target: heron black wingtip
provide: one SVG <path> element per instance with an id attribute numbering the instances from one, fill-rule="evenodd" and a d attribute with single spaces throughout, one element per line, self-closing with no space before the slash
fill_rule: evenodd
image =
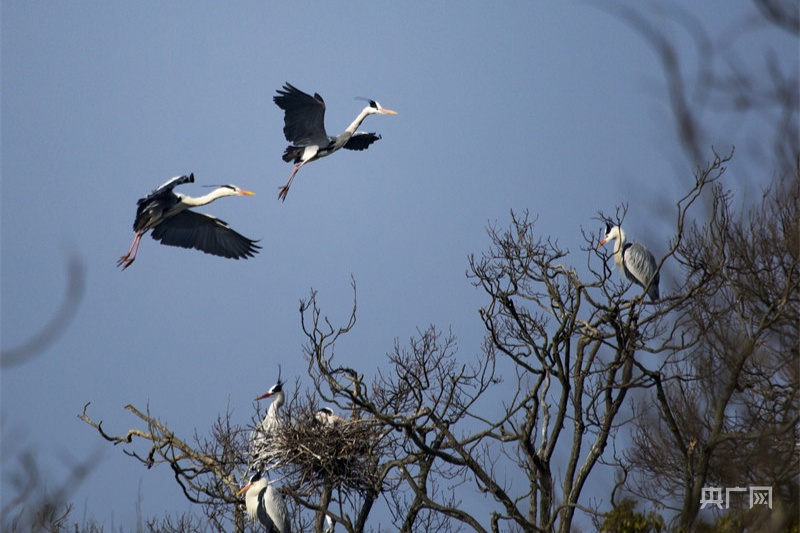
<path id="1" fill-rule="evenodd" d="M 286 81 L 281 88 L 276 91 L 278 95 L 274 97 L 274 99 L 286 96 L 294 92 L 302 92 L 290 83 Z"/>

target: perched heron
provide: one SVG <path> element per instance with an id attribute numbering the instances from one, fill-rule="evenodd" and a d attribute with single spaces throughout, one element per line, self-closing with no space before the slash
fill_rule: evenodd
<path id="1" fill-rule="evenodd" d="M 281 188 L 278 196 L 281 201 L 285 200 L 294 176 L 305 163 L 325 157 L 342 148 L 359 151 L 367 149 L 369 145 L 381 138 L 377 133 L 356 131 L 366 117 L 371 114 L 397 114 L 396 112 L 382 107 L 375 100 L 366 100 L 368 104 L 342 134 L 337 137 L 329 136 L 326 132 L 324 124 L 325 102 L 317 92 L 312 96 L 296 88 L 287 82 L 274 98 L 274 102 L 285 112 L 283 132 L 286 138 L 292 144 L 287 147 L 282 157 L 283 161 L 296 163 L 286 184 Z"/>
<path id="2" fill-rule="evenodd" d="M 322 407 L 316 412 L 315 417 L 318 422 L 323 425 L 327 427 L 332 427 L 342 423 L 348 422 L 343 418 L 336 415 L 331 408 L 327 407 Z"/>
<path id="3" fill-rule="evenodd" d="M 248 483 L 236 494 L 238 496 L 245 492 L 245 501 L 248 514 L 251 518 L 256 519 L 265 527 L 268 533 L 290 533 L 290 522 L 287 507 L 280 493 L 273 486 L 266 473 L 258 471 L 251 476 Z"/>
<path id="4" fill-rule="evenodd" d="M 606 236 L 597 244 L 598 249 L 609 241 L 615 241 L 613 254 L 616 265 L 620 268 L 628 280 L 645 288 L 651 301 L 659 299 L 659 274 L 655 257 L 646 247 L 638 243 L 626 243 L 626 235 L 621 226 L 606 222 Z"/>
<path id="5" fill-rule="evenodd" d="M 225 222 L 212 216 L 194 211 L 189 208 L 206 205 L 222 197 L 242 195 L 253 196 L 253 192 L 244 190 L 232 185 L 224 185 L 201 197 L 193 197 L 173 192 L 174 188 L 180 185 L 194 182 L 194 174 L 187 176 L 177 176 L 155 189 L 147 196 L 137 201 L 137 212 L 133 227 L 136 235 L 128 252 L 119 259 L 117 265 L 125 269 L 134 262 L 142 236 L 148 231 L 152 229 L 151 237 L 165 245 L 187 248 L 194 248 L 209 254 L 236 259 L 253 257 L 260 248 L 255 241 L 247 238 L 236 232 Z"/>
<path id="6" fill-rule="evenodd" d="M 273 400 L 268 408 L 266 415 L 261 425 L 270 432 L 279 424 L 279 409 L 285 404 L 285 393 L 283 390 L 283 386 L 285 383 L 281 381 L 279 376 L 278 381 L 264 394 L 256 398 L 256 401 L 272 397 Z"/>
<path id="7" fill-rule="evenodd" d="M 273 399 L 261 424 L 254 429 L 251 439 L 252 454 L 256 464 L 267 464 L 273 456 L 271 443 L 270 441 L 277 429 L 280 423 L 280 416 L 279 411 L 285 402 L 285 393 L 283 389 L 284 382 L 280 379 L 280 369 L 279 372 L 279 377 L 277 382 L 264 394 L 256 398 L 256 401 L 272 397 Z"/>

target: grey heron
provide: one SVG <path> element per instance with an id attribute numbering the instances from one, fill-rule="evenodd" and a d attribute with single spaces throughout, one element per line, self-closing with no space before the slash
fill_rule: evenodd
<path id="1" fill-rule="evenodd" d="M 256 398 L 256 401 L 272 397 L 273 399 L 267 411 L 267 413 L 262 423 L 262 427 L 271 431 L 279 424 L 279 409 L 285 404 L 285 394 L 283 390 L 283 386 L 285 383 L 278 378 L 278 382 L 271 387 L 266 393 Z"/>
<path id="2" fill-rule="evenodd" d="M 151 236 L 162 244 L 187 248 L 194 248 L 209 254 L 236 259 L 253 257 L 260 248 L 255 241 L 247 238 L 236 232 L 225 222 L 212 216 L 191 210 L 191 208 L 205 205 L 223 197 L 240 195 L 253 196 L 253 192 L 247 191 L 232 185 L 223 185 L 203 196 L 193 197 L 173 192 L 174 187 L 195 181 L 193 173 L 188 176 L 177 176 L 158 187 L 145 197 L 137 200 L 137 212 L 133 226 L 135 236 L 129 251 L 118 260 L 117 265 L 124 270 L 134 262 L 142 236 L 152 229 Z"/>
<path id="3" fill-rule="evenodd" d="M 339 424 L 348 422 L 343 418 L 335 415 L 332 409 L 328 407 L 322 407 L 316 412 L 315 417 L 318 422 L 324 426 L 328 427 L 332 427 Z"/>
<path id="4" fill-rule="evenodd" d="M 270 440 L 280 424 L 280 416 L 279 411 L 285 402 L 285 393 L 283 389 L 284 382 L 280 379 L 280 369 L 279 372 L 279 377 L 277 382 L 264 394 L 256 398 L 256 402 L 271 397 L 273 400 L 268 407 L 267 412 L 261 424 L 254 429 L 251 439 L 252 454 L 256 464 L 267 464 L 273 456 Z"/>
<path id="5" fill-rule="evenodd" d="M 356 131 L 366 117 L 371 114 L 397 114 L 395 111 L 381 107 L 376 101 L 367 99 L 368 104 L 339 137 L 328 136 L 324 124 L 325 102 L 317 92 L 312 96 L 296 88 L 287 82 L 274 98 L 274 102 L 285 112 L 283 132 L 287 140 L 292 144 L 287 147 L 282 157 L 283 161 L 296 163 L 286 184 L 281 188 L 278 196 L 281 201 L 285 200 L 294 176 L 303 165 L 326 156 L 342 148 L 360 151 L 367 149 L 369 145 L 381 138 L 379 134 Z"/>
<path id="6" fill-rule="evenodd" d="M 613 253 L 615 263 L 622 271 L 628 280 L 641 286 L 647 290 L 647 294 L 651 301 L 659 299 L 659 274 L 655 257 L 646 247 L 638 243 L 628 243 L 623 229 L 618 225 L 606 221 L 606 234 L 597 246 L 598 249 L 609 241 L 615 241 Z"/>
<path id="7" fill-rule="evenodd" d="M 256 519 L 265 527 L 268 533 L 290 533 L 290 522 L 287 507 L 280 493 L 274 487 L 267 474 L 259 471 L 251 476 L 248 483 L 237 494 L 238 497 L 245 492 L 245 503 L 248 514 L 251 518 Z"/>

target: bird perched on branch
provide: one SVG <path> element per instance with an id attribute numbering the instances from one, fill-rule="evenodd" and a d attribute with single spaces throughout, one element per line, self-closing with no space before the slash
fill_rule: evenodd
<path id="1" fill-rule="evenodd" d="M 296 163 L 286 184 L 281 188 L 278 196 L 281 201 L 285 200 L 294 177 L 300 168 L 307 163 L 329 155 L 342 148 L 359 151 L 367 149 L 372 143 L 380 139 L 380 135 L 373 133 L 356 131 L 366 117 L 371 114 L 397 114 L 395 111 L 381 107 L 376 101 L 364 99 L 369 103 L 339 137 L 328 136 L 324 124 L 325 102 L 317 92 L 312 96 L 296 88 L 287 82 L 274 98 L 274 102 L 285 112 L 283 129 L 286 140 L 293 143 L 287 147 L 282 157 L 283 161 Z"/>
<path id="2" fill-rule="evenodd" d="M 285 402 L 285 393 L 283 389 L 284 382 L 281 380 L 279 371 L 279 377 L 277 382 L 264 394 L 256 398 L 256 401 L 272 397 L 273 400 L 268 408 L 266 415 L 261 425 L 264 428 L 271 431 L 279 424 L 279 411 Z"/>
<path id="3" fill-rule="evenodd" d="M 271 445 L 271 440 L 280 423 L 280 416 L 279 411 L 285 402 L 285 393 L 283 389 L 284 382 L 281 380 L 279 367 L 279 376 L 278 380 L 266 393 L 256 398 L 256 401 L 272 397 L 273 399 L 261 424 L 254 429 L 251 439 L 251 444 L 252 454 L 257 464 L 267 464 L 273 457 L 273 448 Z"/>
<path id="4" fill-rule="evenodd" d="M 255 241 L 247 238 L 236 232 L 225 222 L 212 216 L 194 211 L 190 208 L 206 205 L 222 197 L 242 195 L 253 196 L 253 192 L 247 191 L 232 185 L 223 185 L 201 197 L 193 197 L 173 192 L 174 187 L 195 181 L 193 173 L 188 176 L 177 176 L 155 189 L 147 196 L 137 201 L 137 212 L 133 227 L 136 235 L 128 252 L 119 259 L 117 265 L 124 270 L 134 262 L 142 236 L 148 231 L 152 229 L 151 237 L 165 245 L 197 249 L 206 253 L 228 258 L 238 259 L 254 257 L 260 248 Z"/>
<path id="5" fill-rule="evenodd" d="M 597 246 L 597 250 L 609 241 L 615 241 L 613 254 L 615 263 L 622 271 L 628 280 L 645 288 L 651 301 L 659 299 L 659 274 L 655 257 L 646 247 L 638 243 L 627 243 L 626 234 L 619 225 L 614 225 L 611 221 L 606 221 L 606 234 Z"/>
<path id="6" fill-rule="evenodd" d="M 245 493 L 245 503 L 248 514 L 251 518 L 256 519 L 265 527 L 268 533 L 290 533 L 290 522 L 287 507 L 279 491 L 275 489 L 266 472 L 258 471 L 251 476 L 247 485 L 238 492 L 237 496 Z"/>

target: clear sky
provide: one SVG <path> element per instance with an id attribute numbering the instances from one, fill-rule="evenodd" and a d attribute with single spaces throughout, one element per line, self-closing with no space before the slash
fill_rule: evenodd
<path id="1" fill-rule="evenodd" d="M 581 228 L 598 233 L 597 212 L 628 202 L 627 233 L 659 254 L 666 250 L 678 192 L 686 190 L 693 170 L 679 154 L 657 55 L 626 22 L 589 2 L 191 2 L 26 2 L 2 3 L 2 347 L 17 347 L 47 323 L 64 295 L 67 253 L 78 253 L 87 267 L 87 289 L 75 320 L 60 340 L 31 363 L 2 372 L 3 475 L 14 465 L 11 453 L 32 450 L 54 481 L 64 478 L 67 464 L 96 456 L 96 468 L 73 495 L 78 517 L 85 511 L 108 526 L 134 523 L 138 497 L 145 517 L 189 508 L 167 468 L 147 471 L 76 418 L 86 403 L 110 433 L 141 426 L 122 406 L 148 407 L 181 436 L 203 433 L 230 404 L 237 423 L 251 418 L 253 400 L 275 381 L 278 362 L 291 383 L 305 374 L 297 302 L 315 288 L 324 311 L 335 321 L 344 321 L 351 305 L 350 275 L 358 284 L 358 324 L 337 348 L 337 355 L 368 375 L 383 362 L 395 339 L 405 342 L 421 326 L 451 327 L 466 358 L 479 352 L 483 333 L 478 311 L 487 298 L 466 279 L 468 255 L 488 250 L 487 224 L 507 225 L 510 209 L 535 213 L 539 233 L 556 237 L 575 266 L 585 265 Z M 161 245 L 145 236 L 134 266 L 121 273 L 114 265 L 131 243 L 136 200 L 171 177 L 192 172 L 198 181 L 179 190 L 195 196 L 208 192 L 199 185 L 231 183 L 256 192 L 256 197 L 223 198 L 205 209 L 264 246 L 256 259 L 234 261 Z M 399 115 L 368 117 L 362 128 L 384 137 L 364 152 L 342 152 L 303 167 L 283 205 L 276 196 L 292 169 L 283 161 L 282 113 L 271 99 L 285 81 L 326 99 L 328 133 L 339 134 L 364 106 L 354 96 L 373 98 Z M 754 11 L 749 2 L 680 2 L 715 34 L 739 28 Z M 746 122 L 712 128 L 707 141 L 720 148 L 745 143 L 756 127 Z M 698 61 L 684 30 L 665 21 L 665 30 L 682 44 L 691 84 Z M 781 58 L 797 59 L 796 43 L 778 34 Z M 736 186 L 756 195 L 762 184 L 739 175 Z M 665 275 L 661 292 L 669 292 L 671 276 Z M 2 503 L 11 496 L 4 479 Z"/>

